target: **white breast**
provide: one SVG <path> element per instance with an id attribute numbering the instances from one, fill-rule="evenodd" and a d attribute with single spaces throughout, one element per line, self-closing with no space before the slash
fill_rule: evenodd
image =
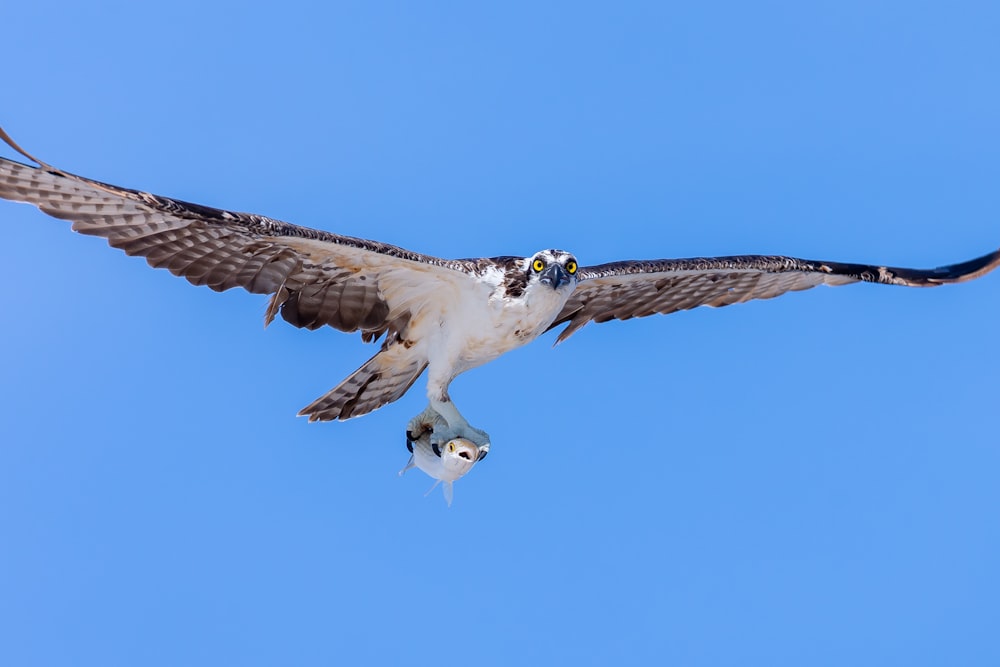
<path id="1" fill-rule="evenodd" d="M 496 285 L 487 298 L 466 298 L 450 318 L 446 344 L 447 356 L 453 359 L 458 373 L 488 362 L 535 339 L 545 331 L 561 310 L 569 296 L 570 290 L 556 291 L 545 285 L 535 283 L 529 286 L 523 295 L 517 298 L 503 297 L 502 286 Z"/>
<path id="2" fill-rule="evenodd" d="M 510 298 L 505 296 L 503 271 L 495 267 L 474 278 L 457 272 L 424 281 L 412 281 L 412 274 L 390 271 L 381 277 L 383 288 L 392 294 L 394 306 L 389 319 L 406 308 L 411 314 L 407 338 L 420 348 L 428 360 L 428 396 L 444 394 L 450 381 L 459 374 L 493 360 L 505 353 L 532 341 L 545 331 L 561 310 L 572 291 L 570 285 L 558 291 L 537 282 L 530 284 L 520 297 Z"/>

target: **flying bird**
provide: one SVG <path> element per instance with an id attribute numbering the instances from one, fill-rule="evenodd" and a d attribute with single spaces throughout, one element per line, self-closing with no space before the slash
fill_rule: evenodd
<path id="1" fill-rule="evenodd" d="M 0 157 L 0 197 L 32 204 L 51 216 L 72 221 L 75 232 L 107 238 L 109 245 L 217 292 L 235 287 L 270 296 L 265 315 L 265 326 L 279 316 L 294 326 L 314 330 L 327 325 L 344 332 L 360 332 L 363 342 L 379 342 L 379 351 L 343 381 L 300 411 L 312 421 L 344 420 L 366 414 L 402 397 L 426 370 L 428 407 L 406 426 L 410 442 L 425 436 L 427 423 L 433 425 L 431 440 L 437 448 L 455 439 L 468 440 L 483 457 L 490 448 L 489 434 L 470 425 L 454 405 L 448 390 L 453 378 L 534 340 L 546 331 L 565 324 L 556 341 L 561 342 L 588 323 L 667 314 L 700 306 L 720 307 L 814 287 L 862 282 L 921 287 L 961 282 L 985 275 L 1000 264 L 1000 250 L 969 261 L 927 270 L 755 255 L 681 259 L 629 260 L 582 267 L 570 252 L 546 248 L 531 255 L 446 260 L 378 242 L 299 226 L 255 214 L 227 211 L 96 181 L 61 170 L 29 155 L 0 128 L 0 138 L 37 167 Z"/>

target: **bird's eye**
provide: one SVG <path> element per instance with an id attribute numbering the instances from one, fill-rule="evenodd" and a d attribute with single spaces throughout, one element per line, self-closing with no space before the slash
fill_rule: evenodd
<path id="1" fill-rule="evenodd" d="M 566 263 L 565 268 L 570 275 L 575 274 L 578 268 L 577 262 L 571 260 Z"/>
<path id="2" fill-rule="evenodd" d="M 545 264 L 543 260 L 539 259 L 535 259 L 532 265 L 533 270 L 536 272 L 541 272 L 545 268 Z"/>
<path id="3" fill-rule="evenodd" d="M 456 449 L 454 442 L 450 442 L 448 445 L 448 451 L 452 453 L 454 453 Z"/>

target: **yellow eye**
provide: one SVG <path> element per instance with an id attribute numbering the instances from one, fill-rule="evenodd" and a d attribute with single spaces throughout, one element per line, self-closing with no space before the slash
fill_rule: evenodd
<path id="1" fill-rule="evenodd" d="M 544 261 L 540 259 L 537 259 L 533 261 L 532 267 L 535 272 L 541 272 L 545 267 Z"/>
<path id="2" fill-rule="evenodd" d="M 448 451 L 453 453 L 456 449 L 454 442 L 449 442 L 448 447 Z"/>
<path id="3" fill-rule="evenodd" d="M 571 259 L 566 265 L 567 272 L 571 274 L 575 274 L 577 270 L 578 266 L 576 262 Z"/>

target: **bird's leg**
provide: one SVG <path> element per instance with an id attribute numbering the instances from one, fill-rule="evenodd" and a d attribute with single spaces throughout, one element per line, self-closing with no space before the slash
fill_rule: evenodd
<path id="1" fill-rule="evenodd" d="M 469 440 L 479 448 L 481 460 L 488 453 L 490 446 L 490 437 L 486 432 L 472 427 L 460 413 L 448 395 L 448 386 L 453 378 L 449 367 L 443 373 L 440 366 L 437 370 L 432 363 L 428 373 L 427 393 L 429 402 L 427 408 L 419 415 L 410 421 L 408 428 L 408 436 L 411 432 L 417 436 L 431 430 L 431 446 L 440 446 L 455 438 L 463 438 Z"/>

